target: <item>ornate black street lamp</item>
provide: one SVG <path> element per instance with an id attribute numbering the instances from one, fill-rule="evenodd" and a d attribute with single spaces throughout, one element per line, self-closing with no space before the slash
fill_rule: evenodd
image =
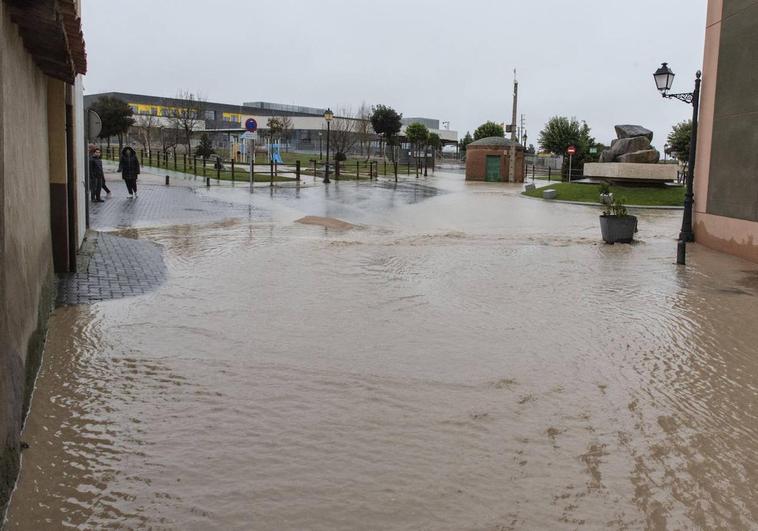
<path id="1" fill-rule="evenodd" d="M 330 183 L 329 175 L 330 171 L 329 164 L 330 142 L 330 124 L 334 116 L 333 112 L 328 108 L 323 115 L 327 125 L 326 150 L 325 176 L 322 182 L 326 184 Z"/>
<path id="2" fill-rule="evenodd" d="M 661 66 L 653 75 L 657 88 L 664 98 L 670 98 L 677 99 L 693 106 L 692 127 L 686 181 L 686 189 L 682 227 L 680 232 L 677 253 L 677 264 L 685 264 L 686 242 L 694 242 L 693 219 L 693 207 L 694 199 L 693 186 L 695 170 L 698 118 L 701 77 L 701 71 L 697 71 L 694 91 L 690 93 L 683 93 L 669 94 L 668 92 L 672 87 L 675 74 L 664 61 Z"/>

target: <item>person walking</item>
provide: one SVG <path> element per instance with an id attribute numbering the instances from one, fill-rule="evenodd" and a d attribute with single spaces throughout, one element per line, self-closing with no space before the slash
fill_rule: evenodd
<path id="1" fill-rule="evenodd" d="M 125 146 L 122 151 L 117 171 L 121 173 L 126 185 L 130 197 L 137 197 L 137 180 L 140 170 L 139 162 L 133 147 Z"/>
<path id="2" fill-rule="evenodd" d="M 104 175 L 102 167 L 102 161 L 100 158 L 100 149 L 94 146 L 90 146 L 89 176 L 90 192 L 92 202 L 104 202 L 101 198 L 102 185 L 104 182 Z"/>

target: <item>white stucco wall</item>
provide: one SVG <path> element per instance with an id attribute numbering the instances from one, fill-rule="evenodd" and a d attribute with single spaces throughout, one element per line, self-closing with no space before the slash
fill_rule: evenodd
<path id="1" fill-rule="evenodd" d="M 85 171 L 87 143 L 85 138 L 84 119 L 83 88 L 83 80 L 80 74 L 76 79 L 74 87 L 74 113 L 74 126 L 73 131 L 75 143 L 75 169 L 77 188 L 77 215 L 78 247 L 82 243 L 86 230 L 86 203 L 87 199 L 85 184 Z"/>

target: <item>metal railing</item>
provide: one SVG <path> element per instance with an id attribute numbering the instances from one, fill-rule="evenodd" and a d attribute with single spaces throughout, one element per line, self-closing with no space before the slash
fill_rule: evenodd
<path id="1" fill-rule="evenodd" d="M 402 176 L 420 178 L 435 170 L 434 159 L 422 160 L 405 164 L 394 163 L 386 160 L 370 160 L 358 159 L 339 161 L 330 161 L 328 167 L 326 161 L 315 158 L 305 159 L 290 157 L 281 164 L 258 155 L 253 163 L 253 177 L 255 182 L 269 181 L 273 187 L 274 182 L 301 181 L 304 176 L 324 178 L 328 170 L 331 179 L 366 180 L 388 177 L 397 180 Z M 173 152 L 151 151 L 136 149 L 135 151 L 142 167 L 168 170 L 195 178 L 204 178 L 208 186 L 213 178 L 217 181 L 246 182 L 250 181 L 251 163 L 233 159 L 225 159 L 216 155 L 205 157 Z M 101 152 L 104 160 L 118 161 L 120 156 L 119 148 L 115 146 L 101 146 Z"/>

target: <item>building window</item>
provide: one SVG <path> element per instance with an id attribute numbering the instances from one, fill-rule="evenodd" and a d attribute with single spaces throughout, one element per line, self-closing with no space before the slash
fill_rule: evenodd
<path id="1" fill-rule="evenodd" d="M 216 112 L 213 110 L 206 110 L 205 113 L 205 119 L 208 120 L 215 120 L 216 118 Z"/>

